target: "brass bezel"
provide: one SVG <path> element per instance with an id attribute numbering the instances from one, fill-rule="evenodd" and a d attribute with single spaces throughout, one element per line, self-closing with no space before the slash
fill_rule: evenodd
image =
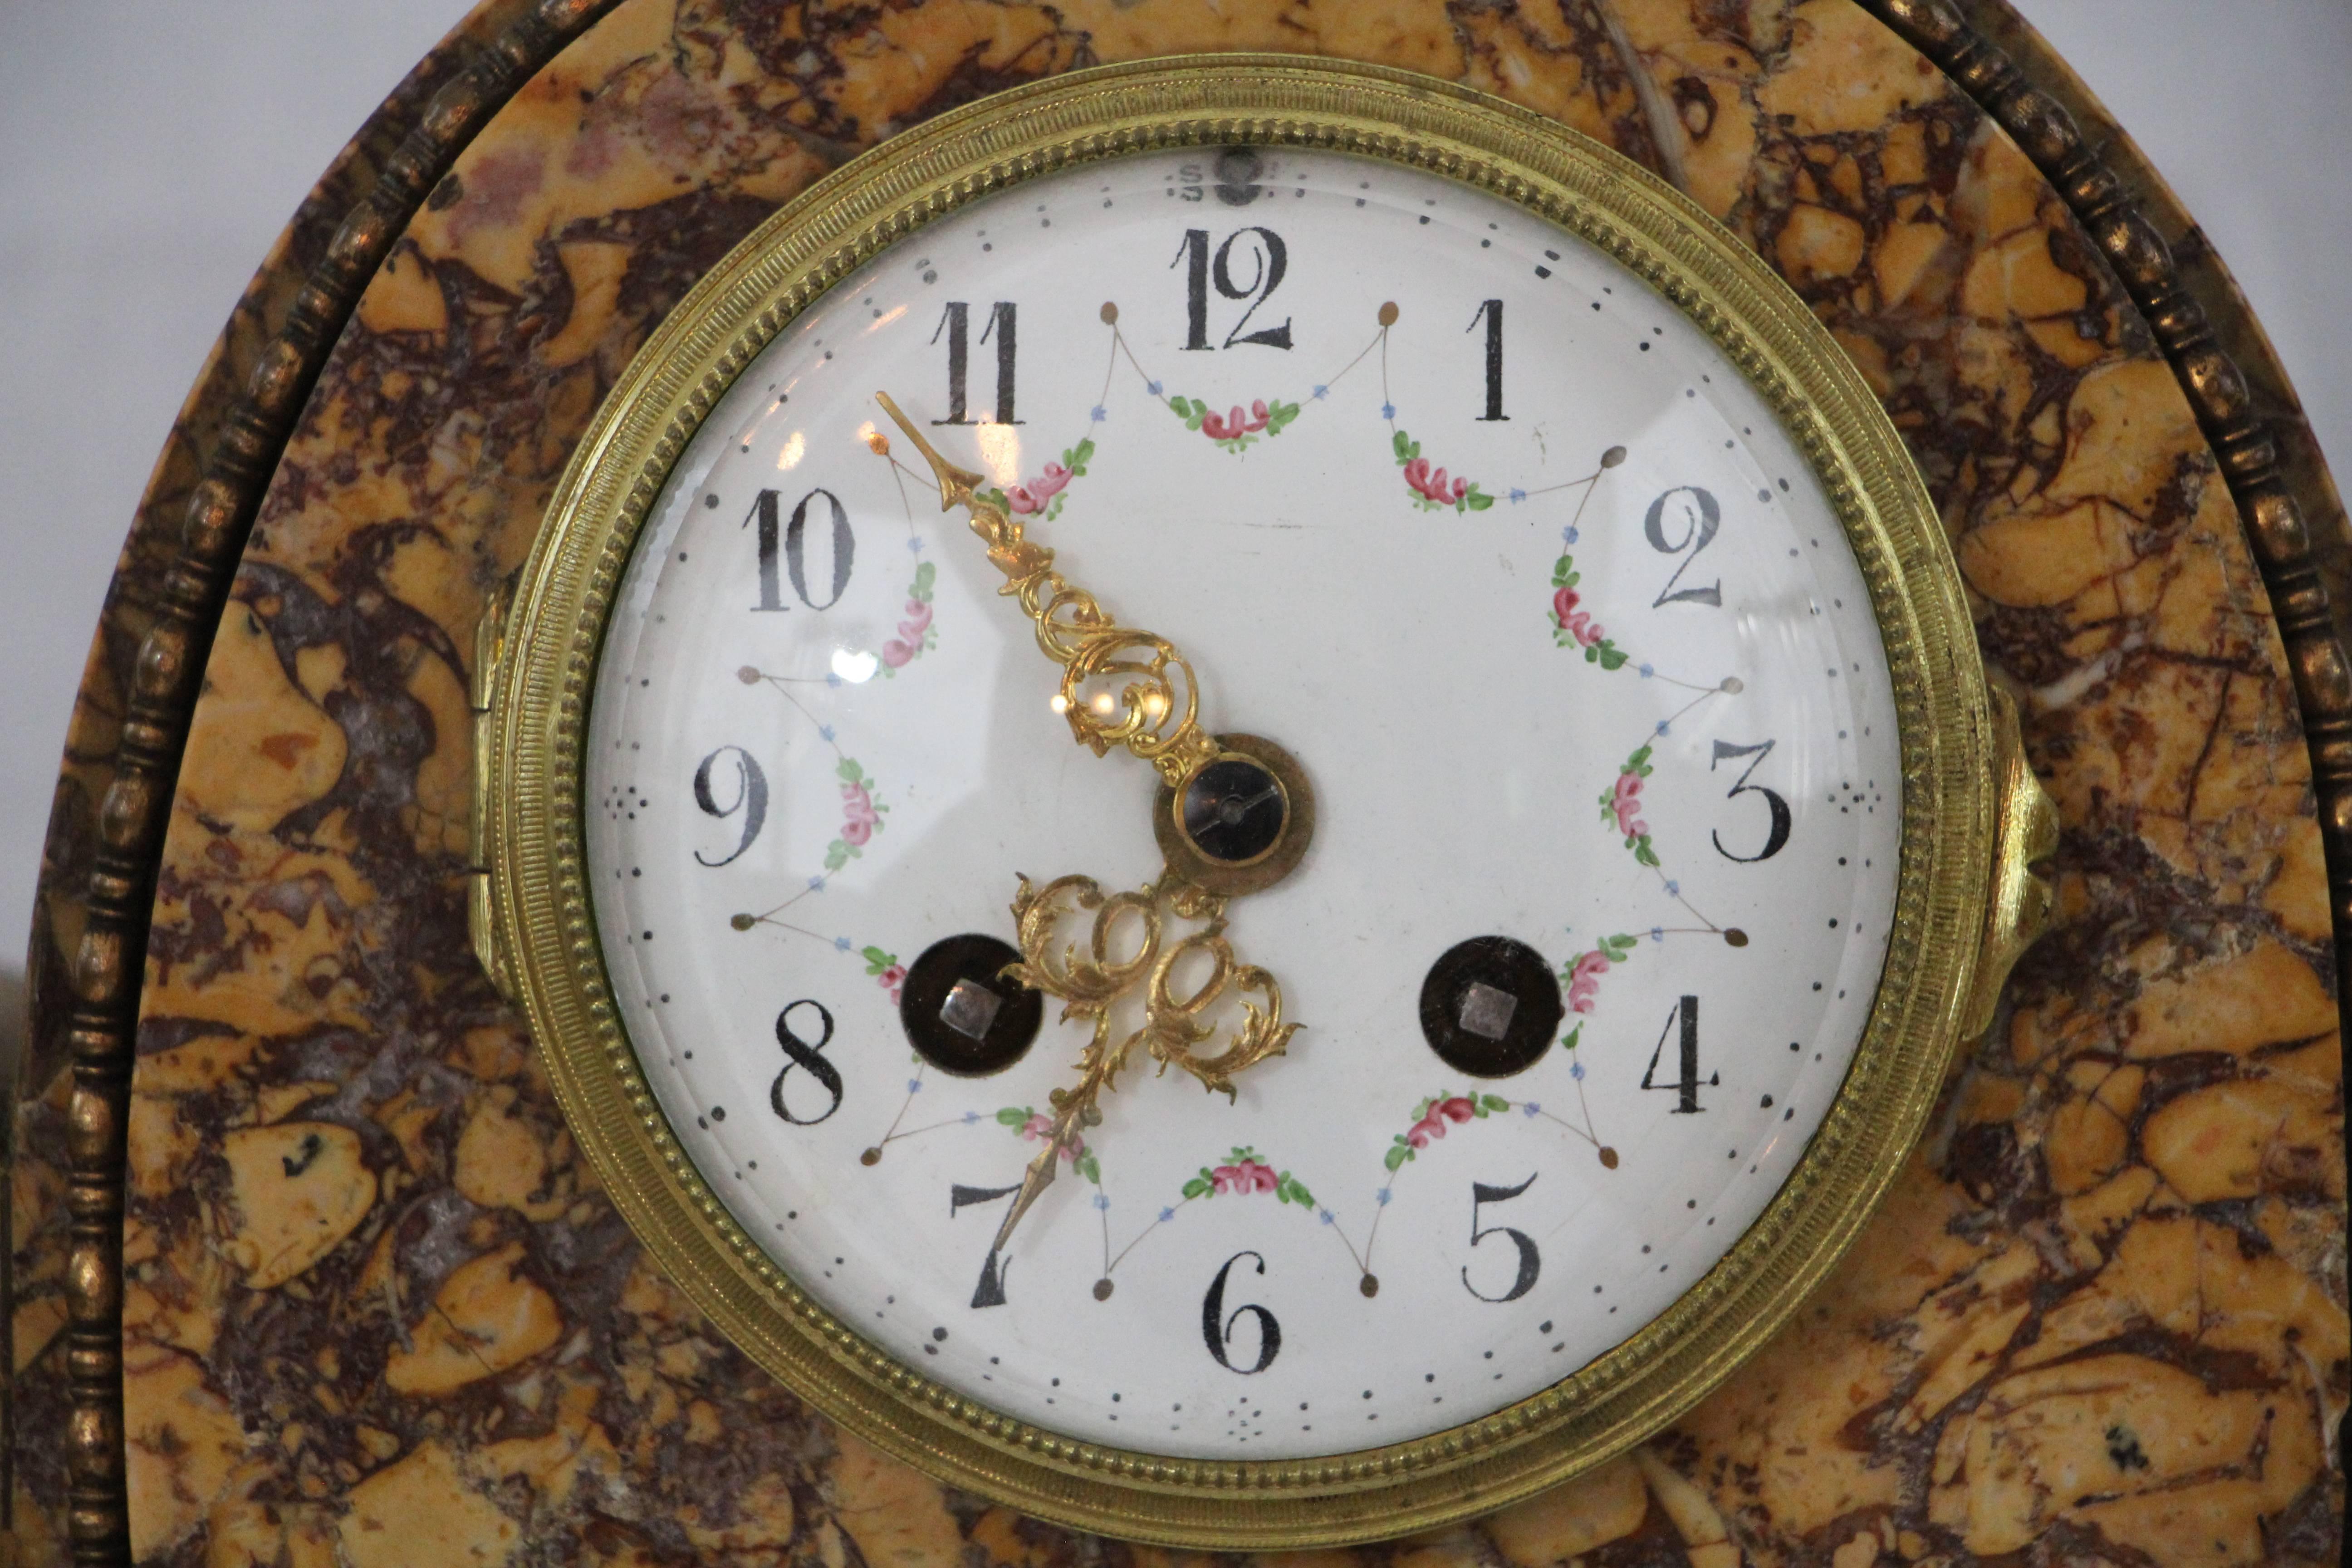
<path id="1" fill-rule="evenodd" d="M 562 1109 L 613 1199 L 655 1258 L 744 1352 L 847 1429 L 900 1458 L 1036 1516 L 1134 1539 L 1226 1549 L 1335 1545 L 1427 1529 L 1510 1502 L 1600 1464 L 1685 1411 L 1777 1330 L 1850 1246 L 1923 1130 L 1976 984 L 1998 835 L 1994 723 L 1969 615 L 1938 519 L 1890 422 L 1854 368 L 1792 291 L 1703 210 L 1622 156 L 1530 111 L 1413 73 L 1281 55 L 1164 58 L 1053 78 L 942 116 L 857 159 L 780 211 L 703 279 L 624 373 L 568 466 L 521 579 L 487 716 L 482 859 L 493 873 L 484 921 L 527 1008 Z M 934 217 L 1027 178 L 1127 152 L 1239 142 L 1363 154 L 1441 174 L 1514 202 L 1601 248 L 1692 318 L 1764 395 L 1822 481 L 1862 563 L 1892 669 L 1904 770 L 1902 866 L 1887 964 L 1853 1068 L 1805 1155 L 1764 1215 L 1702 1280 L 1629 1341 L 1558 1384 L 1489 1416 L 1414 1441 L 1313 1460 L 1224 1462 L 1171 1458 L 1077 1442 L 980 1406 L 876 1349 L 801 1292 L 728 1215 L 683 1155 L 638 1068 L 613 1004 L 586 885 L 580 773 L 594 666 L 613 599 L 643 519 L 699 423 L 761 348 L 831 284 Z"/>

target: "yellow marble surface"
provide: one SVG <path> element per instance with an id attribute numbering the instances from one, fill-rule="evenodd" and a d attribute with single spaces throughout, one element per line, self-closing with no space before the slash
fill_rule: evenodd
<path id="1" fill-rule="evenodd" d="M 1189 48 L 1323 52 L 1433 71 L 1539 108 L 1666 173 L 1783 270 L 1863 366 L 1910 442 L 1950 529 L 1990 663 L 2023 700 L 2033 762 L 2063 809 L 2062 929 L 2022 966 L 2000 1024 L 1956 1079 L 1930 1136 L 1849 1264 L 1777 1342 L 1677 1427 L 1601 1472 L 1470 1528 L 1346 1555 L 1462 1564 L 1953 1562 L 2005 1557 L 2215 1565 L 2334 1559 L 2343 1480 L 2332 1434 L 2347 1393 L 2341 1059 L 2323 870 L 2302 736 L 2266 601 L 2213 460 L 2148 333 L 2046 183 L 1969 100 L 1850 0 L 1107 1 L 786 5 L 626 0 L 505 108 L 467 150 L 370 288 L 278 470 L 210 660 L 158 881 L 131 1119 L 126 1401 L 134 1554 L 153 1563 L 1077 1563 L 1169 1554 L 1076 1538 L 942 1489 L 829 1428 L 750 1366 L 640 1258 L 564 1130 L 520 1019 L 489 992 L 465 949 L 466 667 L 483 603 L 525 555 L 551 483 L 604 388 L 692 280 L 773 206 L 862 146 L 938 110 L 1044 72 Z M 26 1160 L 15 1195 L 33 1283 L 16 1308 L 19 1367 L 55 1360 L 62 1308 L 37 1240 L 59 1200 L 55 1169 Z"/>

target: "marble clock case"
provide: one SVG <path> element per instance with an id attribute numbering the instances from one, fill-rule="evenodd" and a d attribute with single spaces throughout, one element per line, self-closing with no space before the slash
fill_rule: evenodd
<path id="1" fill-rule="evenodd" d="M 612 1563 L 1124 1564 L 1170 1554 L 1066 1534 L 938 1487 L 817 1420 L 730 1348 L 642 1258 L 564 1131 L 529 1037 L 466 946 L 470 658 L 482 606 L 524 556 L 553 481 L 604 388 L 697 277 L 776 205 L 879 137 L 996 88 L 1094 62 L 1219 47 L 1321 52 L 1432 72 L 1540 109 L 1644 162 L 1723 218 L 1810 300 L 1885 400 L 1946 517 L 1995 676 L 2021 699 L 2032 760 L 2063 810 L 2060 929 L 2028 958 L 1875 1226 L 1796 1324 L 1688 1418 L 1628 1458 L 1470 1528 L 1339 1555 L 1425 1567 L 1915 1562 L 2328 1563 L 2340 1552 L 2347 1359 L 2338 940 L 2352 906 L 2352 677 L 2331 609 L 2352 591 L 2345 517 L 2260 330 L 2169 195 L 2048 48 L 1999 0 L 487 0 L 362 128 L 256 276 L 158 462 L 93 646 L 59 785 L 34 945 L 35 1033 L 14 1116 L 10 1525 L 17 1560 L 243 1564 Z"/>

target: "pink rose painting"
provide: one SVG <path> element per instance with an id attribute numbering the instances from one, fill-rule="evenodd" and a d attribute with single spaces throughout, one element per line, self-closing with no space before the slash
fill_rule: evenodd
<path id="1" fill-rule="evenodd" d="M 1612 785 L 1598 797 L 1601 820 L 1614 827 L 1639 863 L 1655 868 L 1661 864 L 1653 846 L 1650 830 L 1641 815 L 1643 782 L 1654 773 L 1652 746 L 1644 744 L 1628 756 Z"/>
<path id="2" fill-rule="evenodd" d="M 1444 468 L 1433 466 L 1422 453 L 1420 443 L 1413 441 L 1406 432 L 1399 428 L 1392 434 L 1392 454 L 1409 489 L 1413 492 L 1415 507 L 1424 510 L 1450 509 L 1459 512 L 1486 510 L 1494 504 L 1495 498 L 1485 493 L 1474 481 L 1452 477 Z"/>
<path id="3" fill-rule="evenodd" d="M 1582 646 L 1590 647 L 1602 640 L 1605 635 L 1603 628 L 1592 620 L 1589 612 L 1579 610 L 1580 595 L 1573 588 L 1562 587 L 1556 591 L 1553 601 L 1554 616 L 1558 626 Z"/>
<path id="4" fill-rule="evenodd" d="M 1054 1119 L 1027 1106 L 1002 1108 L 995 1114 L 995 1121 L 1026 1142 L 1046 1142 L 1053 1138 Z M 1070 1165 L 1076 1174 L 1089 1183 L 1100 1186 L 1099 1162 L 1082 1139 L 1074 1137 L 1055 1149 L 1061 1161 Z"/>
<path id="5" fill-rule="evenodd" d="M 1217 1193 L 1240 1193 L 1272 1192 L 1277 1184 L 1276 1174 L 1272 1168 L 1244 1156 L 1234 1163 L 1213 1167 L 1212 1173 L 1213 1190 Z"/>
<path id="6" fill-rule="evenodd" d="M 1415 1149 L 1426 1148 L 1432 1141 L 1444 1138 L 1448 1123 L 1457 1124 L 1470 1121 L 1475 1113 L 1475 1102 L 1465 1097 L 1453 1097 L 1432 1101 L 1423 1115 L 1405 1134 L 1408 1142 Z"/>
<path id="7" fill-rule="evenodd" d="M 1601 979 L 1614 966 L 1629 960 L 1636 939 L 1629 934 L 1621 933 L 1601 938 L 1597 947 L 1578 956 L 1563 970 L 1561 978 L 1566 982 L 1568 1008 L 1577 1015 L 1589 1015 L 1593 1011 Z M 1562 1042 L 1570 1049 L 1574 1049 L 1580 1031 L 1580 1024 Z"/>
<path id="8" fill-rule="evenodd" d="M 907 973 L 905 966 L 899 963 L 896 955 L 876 946 L 866 946 L 861 952 L 868 974 L 874 977 L 894 1005 L 898 1003 Z"/>
<path id="9" fill-rule="evenodd" d="M 906 602 L 907 619 L 900 621 L 898 626 L 898 637 L 885 642 L 882 656 L 883 664 L 893 669 L 901 668 L 923 651 L 927 633 L 931 622 L 931 606 L 919 600 L 910 599 Z"/>
<path id="10" fill-rule="evenodd" d="M 1415 457 L 1404 465 L 1403 476 L 1408 485 L 1422 496 L 1440 506 L 1450 506 L 1465 498 L 1470 488 L 1469 481 L 1458 479 L 1449 479 L 1447 470 L 1442 467 L 1433 469 L 1427 458 Z"/>
<path id="11" fill-rule="evenodd" d="M 1015 517 L 1034 517 L 1049 521 L 1058 516 L 1066 499 L 1064 492 L 1074 479 L 1085 477 L 1096 446 L 1090 435 L 1062 453 L 1060 462 L 1047 462 L 1037 477 L 997 489 L 982 491 L 983 498 L 995 500 Z"/>
<path id="12" fill-rule="evenodd" d="M 1231 440 L 1265 429 L 1269 422 L 1268 405 L 1263 399 L 1253 403 L 1250 416 L 1245 416 L 1240 405 L 1234 405 L 1227 416 L 1221 416 L 1215 414 L 1205 414 L 1201 426 L 1204 434 L 1216 440 Z"/>
<path id="13" fill-rule="evenodd" d="M 859 858 L 864 847 L 885 825 L 883 815 L 890 808 L 873 798 L 877 782 L 864 773 L 856 760 L 843 757 L 835 771 L 842 783 L 843 824 L 838 836 L 829 846 L 824 864 L 827 872 L 838 871 L 850 859 Z"/>
<path id="14" fill-rule="evenodd" d="M 898 637 L 885 642 L 880 655 L 886 676 L 892 676 L 937 643 L 936 633 L 932 627 L 932 596 L 937 569 L 927 561 L 919 563 L 904 605 L 904 618 L 898 623 Z"/>
<path id="15" fill-rule="evenodd" d="M 1245 1195 L 1272 1193 L 1279 1203 L 1312 1208 L 1313 1197 L 1288 1172 L 1278 1172 L 1251 1147 L 1234 1147 L 1224 1163 L 1199 1167 L 1198 1174 L 1181 1189 L 1186 1200 L 1226 1194 Z"/>
<path id="16" fill-rule="evenodd" d="M 1587 663 L 1598 664 L 1603 670 L 1619 670 L 1629 662 L 1630 655 L 1612 642 L 1587 608 L 1581 607 L 1580 577 L 1570 554 L 1562 554 L 1556 562 L 1551 582 L 1554 591 L 1549 607 L 1556 646 L 1580 649 Z M 1572 538 L 1575 530 L 1567 531 Z"/>
<path id="17" fill-rule="evenodd" d="M 1165 399 L 1167 405 L 1192 429 L 1199 431 L 1230 452 L 1240 453 L 1262 435 L 1268 438 L 1278 436 L 1300 411 L 1300 404 L 1262 399 L 1253 400 L 1246 410 L 1237 403 L 1223 413 L 1213 410 L 1205 401 L 1174 395 Z"/>
<path id="18" fill-rule="evenodd" d="M 1450 1128 L 1509 1109 L 1511 1102 L 1497 1095 L 1454 1096 L 1442 1092 L 1423 1101 L 1416 1110 L 1414 1121 L 1405 1132 L 1395 1135 L 1384 1156 L 1384 1167 L 1393 1173 L 1445 1135 Z"/>
<path id="19" fill-rule="evenodd" d="M 1576 959 L 1570 968 L 1568 1004 L 1571 1011 L 1580 1014 L 1589 1014 L 1592 1011 L 1597 994 L 1599 980 L 1612 965 L 1612 959 L 1606 952 L 1596 950 L 1585 953 Z"/>
<path id="20" fill-rule="evenodd" d="M 1072 469 L 1059 463 L 1047 463 L 1039 477 L 1025 483 L 1012 486 L 1006 492 L 1008 506 L 1014 514 L 1028 515 L 1044 510 L 1048 501 L 1065 489 L 1074 476 Z"/>
<path id="21" fill-rule="evenodd" d="M 1619 775 L 1613 789 L 1612 805 L 1618 829 L 1629 837 L 1638 837 L 1646 834 L 1648 830 L 1639 816 L 1640 805 L 1639 796 L 1643 787 L 1643 779 L 1639 774 L 1629 773 Z"/>

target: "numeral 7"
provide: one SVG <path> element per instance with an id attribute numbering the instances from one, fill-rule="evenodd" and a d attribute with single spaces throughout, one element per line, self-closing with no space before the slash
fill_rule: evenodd
<path id="1" fill-rule="evenodd" d="M 1009 1261 L 1001 1263 L 992 1241 L 970 1305 L 975 1309 L 1006 1304 L 1003 1283 L 1009 1273 Z M 1008 1198 L 1019 1191 L 1022 1184 L 1016 1184 L 993 1189 L 976 1188 L 958 1184 L 951 1185 L 950 1219 L 966 1206 Z"/>

